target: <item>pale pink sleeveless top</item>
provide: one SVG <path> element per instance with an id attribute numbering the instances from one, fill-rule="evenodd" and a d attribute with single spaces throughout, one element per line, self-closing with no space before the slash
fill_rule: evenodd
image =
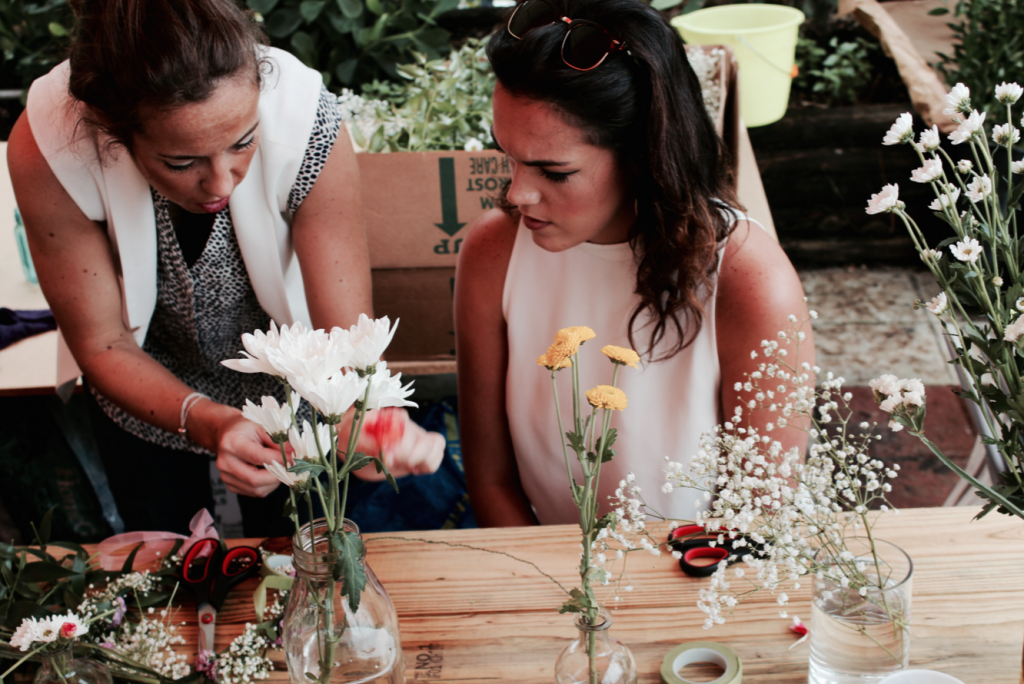
<path id="1" fill-rule="evenodd" d="M 503 289 L 503 312 L 508 328 L 509 358 L 506 393 L 508 419 L 522 485 L 542 524 L 577 523 L 578 515 L 570 495 L 549 371 L 537 365 L 536 358 L 547 350 L 559 328 L 586 325 L 596 332 L 597 338 L 583 345 L 579 355 L 582 393 L 598 384 L 611 384 L 613 365 L 599 350 L 606 344 L 628 347 L 627 325 L 638 298 L 635 294 L 636 265 L 629 244 L 600 245 L 585 243 L 556 254 L 536 246 L 528 229 L 519 226 Z M 617 384 L 628 396 L 628 409 L 613 413 L 612 426 L 618 429 L 615 458 L 602 467 L 600 492 L 601 512 L 609 510 L 608 497 L 632 471 L 648 505 L 666 517 L 679 520 L 692 519 L 697 508 L 708 506 L 701 493 L 689 489 L 664 493 L 666 457 L 686 464 L 698 449 L 700 436 L 722 421 L 719 412 L 720 369 L 717 351 L 714 291 L 707 300 L 703 326 L 693 343 L 668 360 L 651 363 L 645 354 L 638 369 L 621 367 Z M 569 370 L 556 373 L 564 426 L 571 425 L 571 374 Z M 647 326 L 633 333 L 641 354 L 650 334 Z M 568 452 L 578 483 L 583 480 L 572 451 Z"/>

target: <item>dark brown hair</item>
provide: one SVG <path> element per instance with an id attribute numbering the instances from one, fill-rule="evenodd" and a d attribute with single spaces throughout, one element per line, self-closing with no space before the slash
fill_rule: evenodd
<path id="1" fill-rule="evenodd" d="M 260 28 L 233 0 L 71 0 L 78 19 L 76 30 L 70 46 L 70 94 L 90 107 L 95 115 L 84 117 L 86 122 L 99 128 L 130 150 L 133 135 L 141 129 L 140 110 L 144 107 L 163 109 L 206 100 L 222 79 L 249 72 L 256 83 L 260 83 L 262 67 L 256 45 L 266 42 Z"/>
<path id="2" fill-rule="evenodd" d="M 635 348 L 634 329 L 643 324 L 642 314 L 648 312 L 653 322 L 647 354 L 672 330 L 676 341 L 660 358 L 670 358 L 693 342 L 704 321 L 706 300 L 718 267 L 717 248 L 735 223 L 721 211 L 737 204 L 728 172 L 724 145 L 705 109 L 699 80 L 689 64 L 681 38 L 658 12 L 639 0 L 547 0 L 569 18 L 593 21 L 627 44 L 629 52 L 613 51 L 598 68 L 583 72 L 568 67 L 560 56 L 567 25 L 561 22 L 528 30 L 519 41 L 502 28 L 490 40 L 486 49 L 499 83 L 513 95 L 550 103 L 586 133 L 591 143 L 615 152 L 628 189 L 637 200 L 637 218 L 628 237 L 638 265 L 635 292 L 641 300 L 629 319 L 629 341 Z M 514 214 L 514 207 L 507 202 L 507 185 L 502 195 L 504 209 Z"/>

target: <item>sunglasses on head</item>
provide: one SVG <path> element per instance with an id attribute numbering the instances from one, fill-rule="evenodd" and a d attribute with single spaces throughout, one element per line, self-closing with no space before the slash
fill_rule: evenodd
<path id="1" fill-rule="evenodd" d="M 561 21 L 569 26 L 561 47 L 561 58 L 567 66 L 580 71 L 589 71 L 600 65 L 613 51 L 626 49 L 626 44 L 616 39 L 607 31 L 597 24 L 584 20 L 573 20 L 565 16 L 546 0 L 526 0 L 516 7 L 509 19 L 507 29 L 510 35 L 520 40 L 527 31 Z"/>

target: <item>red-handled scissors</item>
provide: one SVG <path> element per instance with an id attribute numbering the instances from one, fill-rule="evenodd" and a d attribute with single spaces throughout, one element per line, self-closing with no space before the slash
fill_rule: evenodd
<path id="1" fill-rule="evenodd" d="M 230 589 L 241 582 L 258 574 L 260 566 L 258 550 L 250 547 L 235 547 L 223 553 L 218 539 L 206 538 L 196 542 L 188 551 L 183 562 L 181 578 L 183 585 L 192 592 L 196 600 L 200 631 L 199 638 L 200 651 L 213 649 L 217 610 L 221 608 Z"/>

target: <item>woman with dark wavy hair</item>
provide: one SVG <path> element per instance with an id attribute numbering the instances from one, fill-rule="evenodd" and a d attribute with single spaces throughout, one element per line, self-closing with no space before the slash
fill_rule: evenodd
<path id="1" fill-rule="evenodd" d="M 618 376 L 630 406 L 615 418 L 618 456 L 602 472 L 601 500 L 605 502 L 629 471 L 634 473 L 648 503 L 668 517 L 691 518 L 698 497 L 662 492 L 665 457 L 684 461 L 697 452 L 699 436 L 732 414 L 738 401 L 733 386 L 757 367 L 750 352 L 788 326 L 787 316 L 806 313 L 801 284 L 790 262 L 772 237 L 738 209 L 721 142 L 703 105 L 699 82 L 687 59 L 681 39 L 658 12 L 638 0 L 524 0 L 487 45 L 496 76 L 493 136 L 510 161 L 512 176 L 502 195 L 502 205 L 474 223 L 459 255 L 455 300 L 461 434 L 472 503 L 481 525 L 572 523 L 579 517 L 568 491 L 549 374 L 534 363 L 560 328 L 584 324 L 596 330 L 600 343 L 634 347 L 642 356 L 640 370 L 625 369 Z M 582 366 L 581 389 L 609 382 L 610 365 L 591 358 Z M 803 433 L 790 428 L 772 433 L 789 446 L 802 446 Z M 813 362 L 813 343 L 809 337 L 798 360 Z M 752 413 L 753 425 L 772 419 Z"/>
<path id="2" fill-rule="evenodd" d="M 285 400 L 279 382 L 263 374 L 239 374 L 220 365 L 222 359 L 237 357 L 241 333 L 301 321 L 319 328 L 347 327 L 372 310 L 369 263 L 360 200 L 358 167 L 335 100 L 323 87 L 321 75 L 287 53 L 264 47 L 260 29 L 234 0 L 72 0 L 78 19 L 69 59 L 31 85 L 26 110 L 9 137 L 8 163 L 40 283 L 73 358 L 62 380 L 85 374 L 94 428 L 114 496 L 127 529 L 186 531 L 196 510 L 214 505 L 209 473 L 212 454 L 226 487 L 240 496 L 246 536 L 290 533 L 280 511 L 287 491 L 263 465 L 281 457 L 263 429 L 241 416 L 243 400 L 269 394 Z M 396 475 L 434 471 L 443 456 L 444 439 L 407 421 L 406 437 L 392 455 Z M 366 443 L 363 450 L 374 454 L 377 443 Z M 277 505 L 260 498 L 276 495 Z"/>

